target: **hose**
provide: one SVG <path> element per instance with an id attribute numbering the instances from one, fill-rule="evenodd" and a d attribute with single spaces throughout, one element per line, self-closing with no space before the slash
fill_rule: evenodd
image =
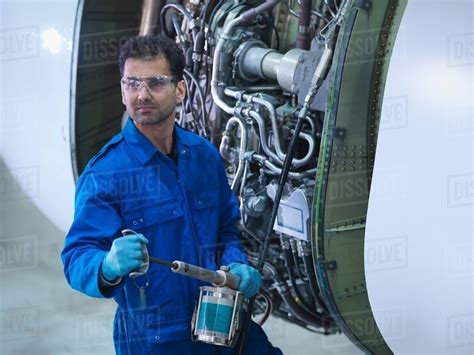
<path id="1" fill-rule="evenodd" d="M 260 290 L 258 294 L 264 298 L 267 304 L 267 307 L 263 317 L 256 323 L 261 326 L 267 321 L 267 320 L 273 311 L 273 301 L 271 297 L 268 292 L 262 289 L 263 290 Z"/>
<path id="2" fill-rule="evenodd" d="M 321 298 L 319 294 L 319 288 L 317 284 L 316 283 L 316 276 L 314 268 L 312 265 L 312 259 L 310 255 L 305 255 L 304 254 L 303 259 L 304 266 L 308 275 L 309 283 L 311 291 L 315 299 L 317 306 L 321 308 L 327 315 L 329 312 L 324 302 Z"/>
<path id="3" fill-rule="evenodd" d="M 332 320 L 330 319 L 315 317 L 305 312 L 296 302 L 291 294 L 290 288 L 287 285 L 285 281 L 283 281 L 281 277 L 274 267 L 269 262 L 265 262 L 262 267 L 262 271 L 266 271 L 272 275 L 271 277 L 276 281 L 276 289 L 278 293 L 281 297 L 288 309 L 299 319 L 309 324 L 314 326 L 323 328 L 327 328 L 329 324 Z M 253 259 L 254 264 L 260 263 L 259 262 L 258 258 L 249 256 L 249 259 Z M 251 314 L 250 307 L 248 313 Z"/>
<path id="4" fill-rule="evenodd" d="M 300 305 L 303 310 L 309 314 L 316 317 L 318 316 L 311 308 L 311 306 L 307 303 L 302 294 L 297 284 L 295 275 L 294 271 L 294 267 L 293 258 L 291 254 L 289 242 L 282 237 L 282 247 L 285 264 L 289 277 L 290 281 L 292 285 L 296 295 L 300 301 Z"/>
<path id="5" fill-rule="evenodd" d="M 206 130 L 207 124 L 207 116 L 205 108 L 205 100 L 203 91 L 194 75 L 188 70 L 184 68 L 184 72 L 192 81 L 199 97 L 201 104 L 201 105 L 202 125 L 204 134 L 203 134 L 207 139 L 207 134 Z M 194 100 L 194 97 L 189 96 L 191 101 L 191 107 Z"/>
<path id="6" fill-rule="evenodd" d="M 309 50 L 310 46 L 310 30 L 311 10 L 312 0 L 301 0 L 300 15 L 298 21 L 298 31 L 296 41 L 296 48 L 304 49 L 305 50 Z"/>

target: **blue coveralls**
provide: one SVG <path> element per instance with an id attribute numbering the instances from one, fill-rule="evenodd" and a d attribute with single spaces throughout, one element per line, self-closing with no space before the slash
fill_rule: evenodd
<path id="1" fill-rule="evenodd" d="M 114 322 L 114 343 L 117 354 L 232 354 L 234 350 L 202 343 L 191 343 L 191 318 L 202 282 L 172 273 L 170 269 L 151 263 L 147 276 L 141 276 L 135 279 L 124 277 L 119 285 L 109 288 L 99 288 L 99 274 L 102 260 L 110 248 L 114 239 L 120 237 L 122 229 L 128 228 L 142 234 L 149 240 L 148 249 L 151 256 L 167 260 L 181 260 L 215 270 L 221 265 L 227 265 L 233 262 L 248 263 L 238 237 L 236 223 L 239 218 L 239 209 L 233 193 L 230 189 L 219 153 L 212 144 L 200 137 L 176 125 L 174 134 L 178 156 L 177 163 L 156 149 L 129 119 L 122 132 L 112 138 L 96 156 L 91 159 L 77 183 L 74 221 L 66 238 L 62 256 L 65 276 L 72 288 L 93 297 L 113 297 L 118 304 Z M 279 354 L 280 350 L 272 346 L 260 326 L 252 322 L 245 354 Z M 139 287 L 144 286 L 148 276 L 148 285 L 145 289 L 146 307 L 142 305 Z"/>

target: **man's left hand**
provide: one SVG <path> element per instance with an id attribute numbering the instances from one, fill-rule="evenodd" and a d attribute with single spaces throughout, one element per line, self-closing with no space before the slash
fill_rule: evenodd
<path id="1" fill-rule="evenodd" d="M 257 293 L 260 289 L 262 281 L 262 278 L 259 272 L 254 268 L 248 265 L 240 263 L 232 263 L 228 266 L 229 272 L 240 277 L 241 279 L 239 286 L 239 291 L 243 292 L 245 298 L 250 298 Z"/>

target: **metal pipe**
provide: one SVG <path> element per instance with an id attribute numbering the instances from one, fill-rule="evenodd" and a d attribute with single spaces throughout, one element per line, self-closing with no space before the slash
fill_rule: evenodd
<path id="1" fill-rule="evenodd" d="M 142 14 L 139 33 L 140 36 L 151 35 L 155 33 L 157 26 L 158 15 L 162 6 L 162 0 L 144 0 L 142 8 Z"/>
<path id="2" fill-rule="evenodd" d="M 330 13 L 333 18 L 336 16 L 336 13 L 334 13 L 330 5 L 328 0 L 324 0 L 324 2 L 326 5 L 326 6 Z"/>
<path id="3" fill-rule="evenodd" d="M 277 154 L 282 161 L 285 159 L 285 155 L 283 151 L 281 146 L 280 135 L 278 126 L 277 121 L 275 109 L 273 105 L 269 102 L 265 100 L 254 97 L 253 102 L 263 105 L 268 111 L 270 115 L 272 126 L 273 133 L 275 137 L 274 142 L 275 140 L 275 149 Z M 294 162 L 296 162 L 296 159 L 294 159 Z"/>
<path id="4" fill-rule="evenodd" d="M 253 154 L 252 159 L 260 163 L 264 166 L 269 169 L 276 175 L 280 175 L 282 171 L 282 169 L 276 166 L 272 163 L 265 157 L 257 154 Z M 313 168 L 315 169 L 311 169 L 304 172 L 290 172 L 289 171 L 288 176 L 293 179 L 300 179 L 305 177 L 309 175 L 315 174 L 317 172 L 317 168 Z"/>
<path id="5" fill-rule="evenodd" d="M 267 0 L 267 1 L 254 8 L 252 8 L 244 12 L 241 16 L 244 24 L 248 24 L 252 22 L 257 16 L 258 15 L 266 11 L 272 10 L 273 8 L 280 0 Z"/>
<path id="6" fill-rule="evenodd" d="M 229 88 L 226 88 L 223 93 L 238 100 L 242 97 L 242 98 L 246 100 L 250 100 L 251 102 L 259 104 L 265 107 L 269 112 L 272 125 L 273 132 L 275 136 L 275 146 L 278 157 L 277 161 L 282 164 L 285 156 L 281 149 L 280 137 L 276 118 L 276 114 L 274 106 L 269 102 L 265 100 L 257 98 L 257 97 L 237 91 L 230 90 Z"/>
<path id="7" fill-rule="evenodd" d="M 296 41 L 296 48 L 308 50 L 310 47 L 310 30 L 311 10 L 311 6 L 312 0 L 301 0 L 300 15 L 298 21 L 298 31 Z"/>
<path id="8" fill-rule="evenodd" d="M 233 125 L 236 124 L 239 126 L 241 133 L 240 143 L 239 160 L 238 168 L 233 181 L 231 185 L 231 189 L 235 192 L 237 191 L 242 175 L 244 167 L 244 154 L 246 150 L 247 146 L 247 128 L 242 120 L 234 116 L 227 121 L 225 130 L 228 132 L 231 130 Z"/>
<path id="9" fill-rule="evenodd" d="M 260 141 L 262 146 L 262 148 L 266 155 L 274 159 L 278 164 L 283 165 L 283 161 L 268 147 L 267 142 L 266 130 L 263 118 L 257 111 L 251 110 L 250 110 L 248 114 L 252 118 L 256 121 L 259 128 Z"/>
<path id="10" fill-rule="evenodd" d="M 307 141 L 309 145 L 307 154 L 301 159 L 299 159 L 292 165 L 296 168 L 303 166 L 309 163 L 312 157 L 315 148 L 315 144 L 314 140 L 310 134 L 301 131 L 299 139 L 300 138 L 301 138 Z"/>
<path id="11" fill-rule="evenodd" d="M 322 10 L 320 7 L 319 11 L 313 10 L 311 10 L 311 14 L 317 17 L 319 21 L 320 18 L 321 19 L 325 21 L 326 23 L 330 21 L 322 14 Z M 289 0 L 287 4 L 288 12 L 289 10 L 290 14 L 297 18 L 299 18 L 300 14 L 296 12 L 293 8 L 293 5 L 292 0 Z M 300 4 L 299 1 L 298 4 Z"/>
<path id="12" fill-rule="evenodd" d="M 218 84 L 219 86 L 218 77 L 219 69 L 218 64 L 220 60 L 221 54 L 222 49 L 225 42 L 229 37 L 229 33 L 231 32 L 234 27 L 242 22 L 242 15 L 229 22 L 225 27 L 223 31 L 220 36 L 214 52 L 212 72 L 211 87 L 211 94 L 214 101 L 222 110 L 228 114 L 233 114 L 234 109 L 228 105 L 220 98 L 218 90 Z"/>
<path id="13" fill-rule="evenodd" d="M 315 136 L 316 138 L 316 128 L 315 124 L 311 118 L 307 116 L 306 115 L 305 120 L 307 120 L 309 122 L 311 129 L 311 137 L 313 137 L 313 140 Z"/>
<path id="14" fill-rule="evenodd" d="M 284 153 L 282 149 L 275 109 L 273 105 L 269 102 L 265 100 L 258 98 L 254 96 L 249 96 L 251 97 L 251 101 L 262 105 L 267 109 L 270 114 L 270 118 L 272 123 L 272 129 L 275 136 L 275 146 L 276 152 L 283 166 L 283 162 L 286 157 L 286 153 Z M 311 136 L 301 131 L 300 137 L 308 141 L 309 145 L 308 151 L 306 155 L 301 159 L 293 158 L 293 166 L 297 168 L 308 164 L 313 154 L 315 146 L 315 142 Z M 246 99 L 246 93 L 242 96 Z"/>
<path id="15" fill-rule="evenodd" d="M 283 89 L 278 85 L 257 85 L 253 86 L 245 86 L 237 88 L 238 87 L 228 87 L 227 89 L 234 91 L 241 90 L 245 92 L 249 92 L 256 91 L 258 92 L 263 91 L 280 91 Z"/>

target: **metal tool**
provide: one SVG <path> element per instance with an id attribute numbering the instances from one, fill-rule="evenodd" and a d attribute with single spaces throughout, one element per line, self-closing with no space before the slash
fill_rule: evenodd
<path id="1" fill-rule="evenodd" d="M 148 270 L 150 261 L 151 262 L 170 268 L 173 272 L 207 282 L 219 287 L 228 287 L 237 290 L 241 279 L 239 276 L 228 273 L 227 266 L 223 266 L 218 270 L 216 271 L 204 268 L 181 261 L 174 261 L 172 262 L 154 257 L 150 256 L 146 246 L 142 244 L 143 255 L 143 261 L 139 268 L 129 273 L 129 276 L 133 278 L 146 274 Z M 121 234 L 125 236 L 128 235 L 138 234 L 138 233 L 130 229 L 124 229 Z"/>
<path id="2" fill-rule="evenodd" d="M 220 270 L 215 271 L 177 260 L 172 262 L 154 257 L 150 256 L 145 245 L 142 245 L 143 255 L 143 261 L 139 268 L 129 273 L 130 278 L 135 278 L 139 276 L 146 275 L 151 262 L 170 268 L 175 273 L 183 275 L 211 283 L 217 287 L 204 286 L 200 287 L 200 295 L 196 305 L 192 320 L 192 339 L 195 341 L 200 341 L 222 346 L 235 346 L 240 335 L 241 313 L 243 298 L 243 293 L 238 290 L 241 278 L 228 272 L 227 266 L 221 266 Z M 146 281 L 146 286 L 144 287 L 139 287 L 142 307 L 146 306 L 145 292 L 145 288 L 149 284 Z M 124 229 L 121 234 L 126 235 L 138 234 L 130 229 Z"/>

